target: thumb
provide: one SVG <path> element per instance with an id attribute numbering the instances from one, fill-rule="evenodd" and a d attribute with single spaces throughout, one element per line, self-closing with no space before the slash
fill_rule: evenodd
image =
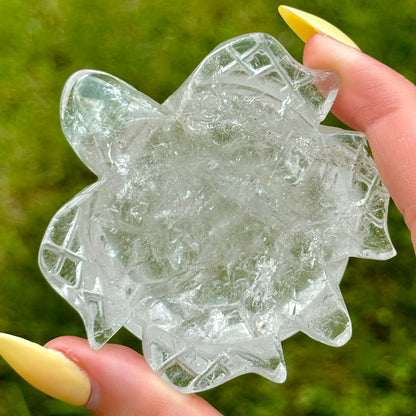
<path id="1" fill-rule="evenodd" d="M 156 415 L 177 416 L 217 416 L 221 414 L 200 397 L 194 394 L 182 394 L 171 387 L 160 378 L 148 365 L 142 356 L 131 349 L 120 345 L 106 344 L 99 350 L 94 350 L 90 348 L 87 341 L 81 338 L 65 336 L 50 341 L 45 347 L 58 350 L 75 363 L 87 373 L 91 382 L 91 395 L 85 406 L 94 416 L 152 416 Z"/>
<path id="2" fill-rule="evenodd" d="M 310 68 L 332 70 L 338 73 L 342 80 L 339 92 L 332 111 L 342 121 L 353 128 L 366 133 L 377 167 L 397 207 L 403 215 L 412 235 L 413 244 L 416 248 L 416 89 L 415 85 L 390 68 L 355 49 L 323 35 L 313 35 L 306 44 L 304 52 L 304 64 Z"/>

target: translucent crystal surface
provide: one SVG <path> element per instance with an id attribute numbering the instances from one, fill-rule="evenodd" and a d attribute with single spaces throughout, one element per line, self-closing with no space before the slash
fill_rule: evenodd
<path id="1" fill-rule="evenodd" d="M 46 232 L 40 251 L 40 267 L 51 284 L 82 315 L 91 345 L 97 349 L 123 325 L 143 340 L 145 357 L 157 373 L 184 392 L 208 389 L 243 373 L 254 372 L 281 383 L 287 375 L 280 342 L 299 330 L 325 344 L 340 346 L 351 336 L 351 323 L 338 286 L 350 256 L 384 260 L 395 254 L 387 233 L 386 216 L 389 197 L 371 157 L 365 137 L 360 133 L 320 126 L 335 98 L 338 83 L 333 73 L 309 70 L 295 61 L 271 36 L 259 33 L 242 36 L 219 45 L 162 106 L 110 74 L 87 70 L 72 75 L 64 90 L 61 105 L 62 126 L 67 139 L 83 162 L 98 176 L 98 181 L 78 194 L 55 215 Z M 314 85 L 324 85 L 327 91 L 324 97 Z"/>

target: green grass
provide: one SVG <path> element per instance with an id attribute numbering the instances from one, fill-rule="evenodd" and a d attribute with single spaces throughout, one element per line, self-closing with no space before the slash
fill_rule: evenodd
<path id="1" fill-rule="evenodd" d="M 277 3 L 270 0 L 208 0 L 204 1 L 152 0 L 83 1 L 79 0 L 2 0 L 0 5 L 0 331 L 13 333 L 41 343 L 63 334 L 84 336 L 83 324 L 76 313 L 47 284 L 37 267 L 37 251 L 46 226 L 58 208 L 94 179 L 69 146 L 60 130 L 58 111 L 60 94 L 66 79 L 79 68 L 94 68 L 114 74 L 160 102 L 176 90 L 206 54 L 222 41 L 247 32 L 262 31 L 272 34 L 300 61 L 303 45 L 277 15 Z M 285 384 L 278 385 L 254 375 L 243 376 L 202 395 L 226 415 L 342 416 L 347 415 L 413 415 L 416 408 L 416 264 L 408 232 L 398 211 L 392 205 L 389 224 L 393 241 L 398 251 L 397 257 L 386 262 L 369 261 L 352 259 L 343 280 L 342 289 L 353 323 L 353 337 L 346 346 L 336 349 L 321 344 L 299 334 L 283 343 L 289 378 Z M 295 1 L 287 0 L 286 5 L 302 8 L 325 18 L 343 29 L 366 52 L 416 81 L 416 3 L 412 0 L 381 1 L 367 0 Z M 0 415 L 87 415 L 87 411 L 60 403 L 36 391 L 22 381 L 0 360 Z M 139 348 L 138 340 L 122 330 L 115 341 Z"/>

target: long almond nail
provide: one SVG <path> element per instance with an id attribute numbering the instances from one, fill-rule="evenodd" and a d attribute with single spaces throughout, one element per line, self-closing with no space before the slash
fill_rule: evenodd
<path id="1" fill-rule="evenodd" d="M 43 347 L 37 344 L 18 337 L 7 334 L 0 333 L 0 354 L 18 374 L 37 389 L 59 400 L 75 405 L 84 405 L 87 401 L 89 397 L 91 389 L 90 381 L 87 375 L 72 361 L 67 358 L 61 353 L 57 351 Z"/>
<path id="2" fill-rule="evenodd" d="M 359 50 L 359 48 L 349 37 L 336 27 L 328 22 L 314 15 L 294 8 L 281 5 L 278 9 L 279 13 L 291 29 L 305 42 L 312 36 L 317 33 L 324 34 L 337 40 L 347 45 Z"/>

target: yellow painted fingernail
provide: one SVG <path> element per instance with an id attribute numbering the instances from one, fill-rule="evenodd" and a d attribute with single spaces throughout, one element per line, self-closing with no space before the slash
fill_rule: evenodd
<path id="1" fill-rule="evenodd" d="M 89 398 L 91 389 L 90 381 L 87 375 L 73 362 L 57 351 L 43 347 L 37 344 L 15 336 L 3 333 L 0 333 L 0 354 L 18 374 L 37 389 L 59 400 L 75 405 L 85 405 Z"/>
<path id="2" fill-rule="evenodd" d="M 317 33 L 325 34 L 347 45 L 355 48 L 359 50 L 359 48 L 349 37 L 336 27 L 328 22 L 314 15 L 291 7 L 281 5 L 278 9 L 279 13 L 291 29 L 305 42 L 312 36 Z"/>

